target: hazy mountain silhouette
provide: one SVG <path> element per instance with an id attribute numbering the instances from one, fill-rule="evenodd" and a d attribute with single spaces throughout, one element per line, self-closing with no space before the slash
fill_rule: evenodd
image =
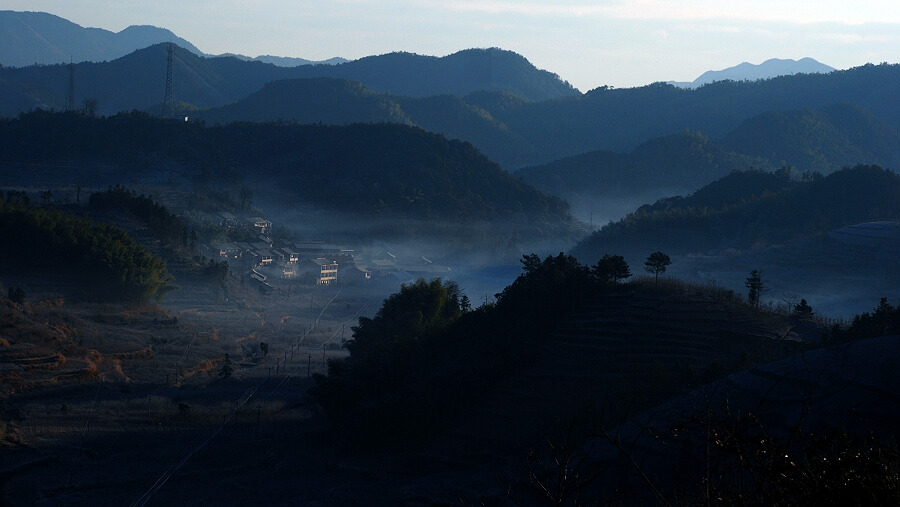
<path id="1" fill-rule="evenodd" d="M 204 58 L 178 47 L 175 53 L 174 70 L 175 99 L 194 108 L 211 108 L 239 100 L 262 88 L 265 83 L 281 79 L 308 77 L 332 77 L 358 81 L 374 91 L 390 91 L 396 95 L 425 96 L 447 94 L 461 96 L 483 90 L 505 90 L 534 100 L 578 94 L 576 90 L 553 74 L 535 68 L 518 54 L 499 50 L 466 50 L 444 58 L 439 58 L 400 53 L 372 57 L 337 65 L 313 65 L 293 67 L 281 67 L 256 61 L 243 61 L 235 57 Z M 96 63 L 87 62 L 76 65 L 76 104 L 86 97 L 97 98 L 102 115 L 134 109 L 151 110 L 162 102 L 165 89 L 167 45 L 159 43 L 110 62 Z M 61 109 L 64 105 L 68 82 L 68 69 L 61 65 L 0 69 L 0 92 L 11 97 L 0 114 L 12 115 L 36 107 Z"/>
<path id="2" fill-rule="evenodd" d="M 758 65 L 745 62 L 722 70 L 705 72 L 692 82 L 669 82 L 673 85 L 686 88 L 696 88 L 717 81 L 730 80 L 735 81 L 767 79 L 780 76 L 797 74 L 828 73 L 834 71 L 834 68 L 808 57 L 797 60 L 772 58 Z"/>
<path id="3" fill-rule="evenodd" d="M 177 36 L 169 30 L 152 26 L 131 26 L 117 33 L 97 28 L 86 28 L 54 15 L 41 12 L 0 11 L 0 64 L 13 67 L 21 67 L 38 64 L 47 65 L 62 63 L 91 61 L 96 62 L 114 60 L 139 49 L 163 42 L 172 42 L 198 55 L 204 54 L 189 42 Z"/>
<path id="4" fill-rule="evenodd" d="M 562 159 L 543 165 L 523 169 L 516 172 L 526 181 L 547 192 L 565 196 L 575 192 L 582 195 L 604 195 L 613 196 L 655 189 L 676 189 L 681 192 L 690 191 L 734 171 L 747 169 L 763 164 L 761 160 L 731 152 L 711 142 L 703 135 L 693 132 L 684 132 L 679 134 L 652 139 L 627 154 L 600 150 Z"/>
<path id="5" fill-rule="evenodd" d="M 463 99 L 450 95 L 438 95 L 427 97 L 404 97 L 375 92 L 354 81 L 329 78 L 310 78 L 278 81 L 266 84 L 261 90 L 242 100 L 220 107 L 195 113 L 196 117 L 210 123 L 222 124 L 238 121 L 284 121 L 289 122 L 338 124 L 387 122 L 414 125 L 450 138 L 464 139 L 476 145 L 493 160 L 511 160 L 526 161 L 536 155 L 531 147 L 485 110 L 468 102 L 469 98 Z"/>
<path id="6" fill-rule="evenodd" d="M 819 108 L 838 103 L 852 103 L 867 109 L 891 127 L 900 130 L 900 101 L 896 92 L 900 79 L 900 65 L 869 65 L 825 74 L 801 74 L 751 82 L 720 81 L 692 90 L 679 88 L 662 83 L 628 89 L 598 88 L 580 96 L 548 101 L 526 103 L 500 110 L 490 110 L 491 114 L 532 145 L 542 158 L 533 161 L 532 165 L 595 150 L 629 152 L 649 139 L 674 134 L 688 129 L 701 132 L 713 140 L 721 139 L 747 119 L 768 111 Z"/>
<path id="7" fill-rule="evenodd" d="M 398 95 L 415 97 L 445 94 L 460 96 L 483 90 L 510 92 L 535 101 L 578 95 L 578 91 L 558 76 L 547 71 L 538 69 L 522 56 L 512 52 L 496 48 L 484 49 L 468 49 L 443 57 L 426 56 L 401 52 L 368 57 L 334 66 L 314 66 L 301 68 L 302 77 L 332 77 L 359 81 L 372 90 Z"/>
<path id="8" fill-rule="evenodd" d="M 262 55 L 255 57 L 250 57 L 244 55 L 229 53 L 218 55 L 214 55 L 220 57 L 234 57 L 246 61 L 259 61 L 265 63 L 269 63 L 281 67 L 293 67 L 303 65 L 335 65 L 348 62 L 349 60 L 340 57 L 336 57 L 320 61 L 316 61 L 293 57 L 286 57 L 267 55 Z"/>
<path id="9" fill-rule="evenodd" d="M 355 123 L 376 123 L 380 122 L 412 124 L 410 119 L 390 96 L 372 91 L 355 81 L 327 78 L 282 80 L 266 83 L 262 89 L 239 101 L 198 113 L 197 117 L 209 123 L 224 124 L 239 121 L 286 121 L 300 123 L 320 123 L 341 125 Z"/>

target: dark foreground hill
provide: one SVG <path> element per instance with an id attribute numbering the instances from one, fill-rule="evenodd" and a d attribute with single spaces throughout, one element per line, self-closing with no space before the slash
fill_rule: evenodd
<path id="1" fill-rule="evenodd" d="M 647 411 L 615 430 L 610 430 L 610 438 L 588 438 L 583 443 L 607 481 L 616 482 L 622 495 L 637 504 L 658 502 L 660 492 L 693 503 L 704 503 L 712 499 L 774 505 L 807 504 L 838 505 L 848 503 L 891 504 L 899 491 L 895 476 L 900 462 L 896 441 L 897 399 L 900 379 L 890 360 L 900 352 L 898 336 L 888 336 L 810 351 L 734 374 Z"/>
<path id="2" fill-rule="evenodd" d="M 307 361 L 279 356 L 280 372 L 265 373 L 274 360 L 259 353 L 256 324 L 235 331 L 242 309 L 230 307 L 229 331 L 246 339 L 228 339 L 189 316 L 196 310 L 169 314 L 158 309 L 78 308 L 58 300 L 12 304 L 0 295 L 2 322 L 17 322 L 22 332 L 8 333 L 0 353 L 17 384 L 58 375 L 51 383 L 34 382 L 6 398 L 0 420 L 7 423 L 0 491 L 5 503 L 32 504 L 41 499 L 73 503 L 124 503 L 185 500 L 228 505 L 248 504 L 374 505 L 423 504 L 556 505 L 560 495 L 577 488 L 579 501 L 628 504 L 690 500 L 702 504 L 704 485 L 735 486 L 728 468 L 704 467 L 703 456 L 727 456 L 734 441 L 750 452 L 783 450 L 779 441 L 743 439 L 731 430 L 763 427 L 776 437 L 801 415 L 803 433 L 861 414 L 867 424 L 895 420 L 896 377 L 889 366 L 895 350 L 888 342 L 861 342 L 836 351 L 811 351 L 809 341 L 821 338 L 824 327 L 812 321 L 747 306 L 738 295 L 710 287 L 640 281 L 623 287 L 586 284 L 588 273 L 566 256 L 545 259 L 525 258 L 526 274 L 504 290 L 496 304 L 468 311 L 451 283 L 422 281 L 389 298 L 374 319 L 362 319 L 350 355 L 375 353 L 366 360 L 331 362 L 334 378 L 353 378 L 345 368 L 355 369 L 371 397 L 339 400 L 359 407 L 344 424 L 357 424 L 368 436 L 397 426 L 366 426 L 379 416 L 421 429 L 441 429 L 431 437 L 383 448 L 384 441 L 368 440 L 369 451 L 359 452 L 347 446 L 350 436 L 328 428 L 315 403 L 303 393 L 310 384 Z M 217 379 L 223 349 L 230 351 L 236 370 L 230 379 Z M 170 385 L 167 373 L 183 366 L 187 346 L 196 366 Z M 72 366 L 58 364 L 53 351 L 68 343 Z M 509 315 L 488 328 L 473 324 L 492 313 Z M 856 449 L 837 439 L 828 459 Z M 719 383 L 728 391 L 703 388 L 708 382 L 750 368 Z M 63 374 L 94 365 L 82 382 Z M 866 448 L 892 452 L 882 441 L 865 440 Z M 693 388 L 698 390 L 686 400 L 659 405 Z M 892 478 L 896 463 L 888 461 L 878 477 Z M 817 490 L 791 489 L 799 500 L 808 499 Z M 447 323 L 463 333 L 440 336 Z M 39 349 L 23 346 L 34 337 L 43 340 Z M 793 357 L 790 361 L 763 367 L 771 359 Z M 382 334 L 399 328 L 416 334 Z M 858 475 L 841 484 L 861 485 Z M 256 307 L 242 310 L 253 317 Z"/>

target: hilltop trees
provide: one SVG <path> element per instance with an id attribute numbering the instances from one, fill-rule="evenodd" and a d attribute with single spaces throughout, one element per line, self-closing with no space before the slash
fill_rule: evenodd
<path id="1" fill-rule="evenodd" d="M 522 257 L 523 271 L 516 280 L 496 296 L 496 301 L 464 312 L 465 302 L 456 283 L 421 279 L 413 284 L 402 286 L 400 292 L 389 297 L 374 318 L 361 318 L 352 338 L 346 345 L 351 354 L 344 359 L 330 361 L 328 376 L 317 376 L 312 393 L 334 424 L 361 445 L 379 445 L 394 439 L 426 434 L 443 424 L 498 378 L 528 361 L 560 320 L 597 290 L 598 282 L 574 257 L 561 254 L 543 259 L 533 254 Z"/>
<path id="2" fill-rule="evenodd" d="M 644 263 L 645 270 L 655 275 L 655 281 L 657 284 L 659 275 L 665 272 L 668 265 L 670 265 L 671 261 L 668 255 L 660 251 L 658 251 L 651 254 Z"/>
<path id="3" fill-rule="evenodd" d="M 409 285 L 403 283 L 399 292 L 385 299 L 382 307 L 373 318 L 361 317 L 358 326 L 353 327 L 353 338 L 344 345 L 351 352 L 347 358 L 329 361 L 328 376 L 316 376 L 317 384 L 313 390 L 314 395 L 336 425 L 355 433 L 384 435 L 400 430 L 396 426 L 398 419 L 415 418 L 409 414 L 398 414 L 397 410 L 415 412 L 415 406 L 420 386 L 411 389 L 408 377 L 411 371 L 418 370 L 429 355 L 426 350 L 448 330 L 463 314 L 459 287 L 453 282 L 444 282 L 438 278 L 430 281 L 420 279 Z"/>
<path id="4" fill-rule="evenodd" d="M 613 255 L 605 254 L 591 269 L 591 274 L 599 281 L 603 284 L 610 285 L 618 285 L 620 281 L 632 276 L 630 269 L 625 259 L 622 255 Z"/>
<path id="5" fill-rule="evenodd" d="M 15 247 L 0 248 L 0 261 L 10 261 L 25 269 L 32 268 L 49 272 L 60 271 L 78 275 L 90 282 L 86 284 L 99 295 L 135 301 L 158 299 L 173 288 L 173 278 L 168 272 L 165 262 L 137 243 L 122 230 L 112 226 L 99 224 L 65 214 L 53 208 L 30 208 L 20 200 L 0 200 L 0 228 L 8 238 L 15 238 Z"/>
<path id="6" fill-rule="evenodd" d="M 802 318 L 810 318 L 814 313 L 812 308 L 805 299 L 801 299 L 800 303 L 794 306 L 793 310 L 795 315 Z"/>

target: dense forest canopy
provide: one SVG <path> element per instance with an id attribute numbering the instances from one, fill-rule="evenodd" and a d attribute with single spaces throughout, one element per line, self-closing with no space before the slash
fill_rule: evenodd
<path id="1" fill-rule="evenodd" d="M 160 299 L 173 288 L 173 278 L 167 271 L 165 262 L 137 243 L 121 229 L 110 225 L 102 225 L 66 214 L 52 207 L 32 207 L 14 194 L 8 194 L 6 199 L 0 198 L 0 228 L 6 238 L 15 238 L 15 242 L 7 243 L 0 251 L 0 261 L 36 271 L 78 276 L 84 284 L 85 291 L 95 296 L 133 301 Z"/>

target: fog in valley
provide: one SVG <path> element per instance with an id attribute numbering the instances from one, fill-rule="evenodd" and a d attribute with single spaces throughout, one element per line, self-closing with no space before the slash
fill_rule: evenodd
<path id="1" fill-rule="evenodd" d="M 900 65 L 884 63 L 837 70 L 805 60 L 775 60 L 713 72 L 702 87 L 660 82 L 632 88 L 601 86 L 583 92 L 519 54 L 500 48 L 465 49 L 439 58 L 403 52 L 319 63 L 296 58 L 209 56 L 166 30 L 135 26 L 118 34 L 86 29 L 50 14 L 0 11 L 0 41 L 31 41 L 2 45 L 1 63 L 35 59 L 35 65 L 0 65 L 0 505 L 451 505 L 892 504 L 898 496 L 897 398 L 900 324 L 900 213 Z M 102 57 L 65 64 L 43 55 L 95 46 Z M 135 29 L 154 41 L 135 43 Z"/>

